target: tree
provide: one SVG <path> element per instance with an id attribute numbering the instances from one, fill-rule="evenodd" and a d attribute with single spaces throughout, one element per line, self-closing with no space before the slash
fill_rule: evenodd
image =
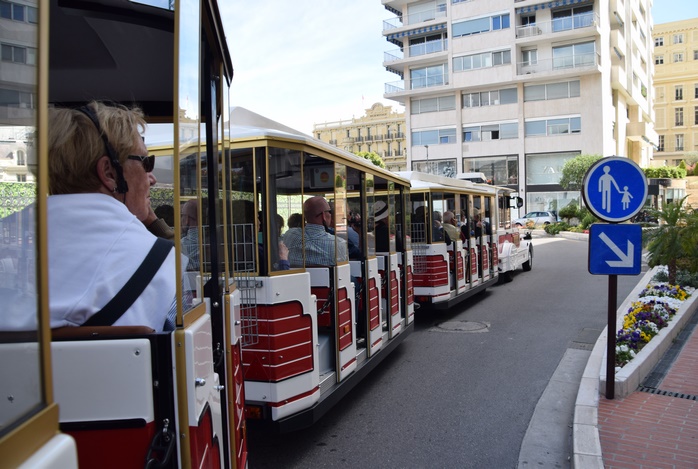
<path id="1" fill-rule="evenodd" d="M 666 264 L 668 272 L 668 281 L 671 285 L 676 283 L 677 267 L 679 258 L 693 257 L 695 235 L 698 225 L 695 214 L 690 207 L 684 208 L 683 204 L 687 196 L 678 201 L 665 204 L 661 210 L 650 210 L 650 215 L 656 217 L 660 222 L 658 227 L 643 231 L 643 240 L 648 252 L 648 266 L 653 267 Z"/>
<path id="2" fill-rule="evenodd" d="M 602 157 L 598 155 L 580 155 L 567 161 L 562 168 L 562 176 L 559 183 L 565 190 L 581 190 L 582 188 L 584 176 L 589 168 Z"/>
<path id="3" fill-rule="evenodd" d="M 360 157 L 364 158 L 370 161 L 375 165 L 382 168 L 385 168 L 385 164 L 381 157 L 375 152 L 371 152 L 361 151 L 354 154 Z"/>

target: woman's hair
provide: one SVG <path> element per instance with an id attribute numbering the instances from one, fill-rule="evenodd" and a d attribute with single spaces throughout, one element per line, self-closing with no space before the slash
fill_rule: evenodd
<path id="1" fill-rule="evenodd" d="M 103 138 L 92 120 L 83 111 L 67 108 L 51 108 L 49 114 L 48 140 L 49 146 L 49 194 L 63 194 L 97 192 L 102 184 L 96 170 L 98 159 L 108 154 Z M 145 129 L 146 125 L 143 111 L 139 107 L 128 108 L 122 105 L 108 105 L 93 100 L 88 106 L 98 119 L 100 127 L 122 166 L 135 145 L 135 141 Z"/>

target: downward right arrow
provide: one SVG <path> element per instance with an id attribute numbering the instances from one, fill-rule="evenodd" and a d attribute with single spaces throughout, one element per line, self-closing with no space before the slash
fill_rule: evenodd
<path id="1" fill-rule="evenodd" d="M 602 232 L 599 237 L 618 257 L 621 260 L 613 261 L 605 261 L 611 267 L 628 268 L 632 268 L 634 264 L 633 254 L 634 250 L 634 244 L 629 240 L 627 240 L 627 254 L 622 251 L 606 234 Z"/>

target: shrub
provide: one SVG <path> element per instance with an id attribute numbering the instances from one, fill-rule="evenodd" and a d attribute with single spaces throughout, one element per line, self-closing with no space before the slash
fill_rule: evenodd
<path id="1" fill-rule="evenodd" d="M 573 218 L 578 218 L 579 209 L 575 203 L 571 203 L 559 210 L 559 216 L 569 222 Z"/>

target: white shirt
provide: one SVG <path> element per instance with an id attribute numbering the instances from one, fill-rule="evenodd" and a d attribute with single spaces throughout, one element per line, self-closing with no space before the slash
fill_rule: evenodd
<path id="1" fill-rule="evenodd" d="M 151 249 L 156 239 L 136 217 L 130 213 L 125 205 L 111 197 L 103 194 L 89 193 L 50 196 L 48 201 L 49 303 L 51 328 L 80 325 L 105 306 L 131 277 Z M 128 310 L 113 325 L 144 325 L 161 332 L 176 291 L 175 249 L 173 249 L 149 284 Z"/>

